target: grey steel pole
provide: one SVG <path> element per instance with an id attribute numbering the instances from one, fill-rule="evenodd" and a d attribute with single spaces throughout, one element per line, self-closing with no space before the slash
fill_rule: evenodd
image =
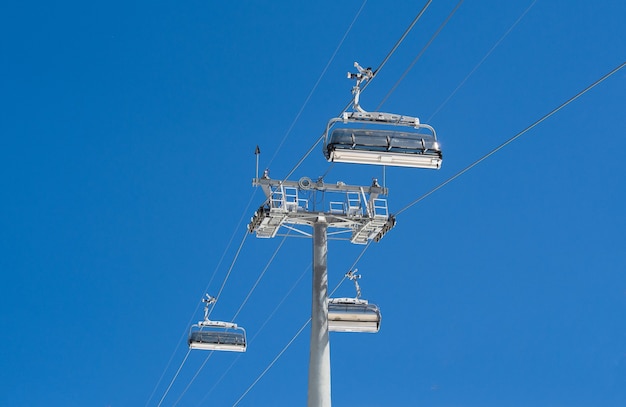
<path id="1" fill-rule="evenodd" d="M 328 323 L 328 305 L 327 300 L 328 290 L 327 267 L 327 224 L 325 219 L 321 214 L 313 226 L 313 270 L 311 326 L 310 353 L 307 407 L 331 407 L 330 353 Z"/>

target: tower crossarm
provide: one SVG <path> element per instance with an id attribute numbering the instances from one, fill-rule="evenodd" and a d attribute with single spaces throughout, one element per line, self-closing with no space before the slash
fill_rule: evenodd
<path id="1" fill-rule="evenodd" d="M 395 223 L 387 208 L 387 200 L 381 197 L 387 194 L 387 188 L 381 187 L 375 179 L 371 186 L 348 185 L 342 182 L 332 183 L 324 183 L 321 179 L 315 182 L 305 176 L 298 181 L 276 180 L 265 177 L 253 179 L 253 185 L 262 187 L 267 199 L 255 212 L 248 225 L 248 232 L 255 233 L 258 238 L 274 238 L 282 227 L 297 231 L 306 236 L 312 235 L 300 229 L 313 227 L 322 217 L 329 228 L 351 233 L 348 239 L 355 244 L 366 244 L 371 240 L 378 241 Z M 343 201 L 329 200 L 329 208 L 318 208 L 314 198 L 316 192 L 343 196 Z M 313 199 L 304 198 L 312 195 Z M 309 200 L 314 202 L 309 205 Z"/>
<path id="2" fill-rule="evenodd" d="M 313 190 L 331 192 L 355 192 L 360 193 L 363 189 L 367 194 L 384 195 L 388 195 L 388 188 L 379 186 L 376 182 L 369 186 L 364 187 L 362 186 L 349 185 L 340 181 L 336 183 L 326 183 L 322 180 L 314 181 L 306 177 L 305 177 L 297 181 L 279 180 L 267 178 L 254 178 L 252 182 L 253 186 L 261 186 L 265 194 L 269 198 L 273 190 L 280 187 L 289 187 L 296 188 L 300 190 Z"/>

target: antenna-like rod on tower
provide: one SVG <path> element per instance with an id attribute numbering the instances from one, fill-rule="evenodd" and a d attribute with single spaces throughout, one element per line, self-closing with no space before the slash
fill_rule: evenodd
<path id="1" fill-rule="evenodd" d="M 259 163 L 260 149 L 258 145 L 257 145 L 255 150 L 256 162 L 256 177 L 254 178 L 258 179 L 259 177 Z"/>

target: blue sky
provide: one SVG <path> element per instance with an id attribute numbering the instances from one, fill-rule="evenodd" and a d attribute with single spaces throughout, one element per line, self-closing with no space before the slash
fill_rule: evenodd
<path id="1" fill-rule="evenodd" d="M 271 262 L 283 238 L 263 240 L 245 236 L 245 224 L 264 197 L 250 185 L 255 172 L 254 147 L 261 146 L 260 164 L 276 179 L 286 175 L 350 99 L 351 82 L 344 77 L 355 61 L 377 68 L 421 8 L 423 2 L 367 2 L 305 106 L 301 109 L 363 2 L 322 0 L 315 2 L 110 2 L 12 3 L 0 7 L 2 67 L 0 263 L 3 279 L 0 289 L 1 406 L 157 406 L 179 365 L 182 369 L 161 405 L 233 405 L 305 323 L 310 313 L 310 239 L 287 239 Z M 623 406 L 626 402 L 626 271 L 625 231 L 626 69 L 620 71 L 493 156 L 400 215 L 396 226 L 381 242 L 371 245 L 358 263 L 364 297 L 380 306 L 384 320 L 379 334 L 331 334 L 332 404 L 339 406 Z M 626 60 L 626 5 L 620 1 L 498 1 L 464 2 L 401 82 L 397 82 L 458 2 L 435 1 L 361 97 L 364 108 L 418 116 L 436 128 L 445 158 L 441 171 L 389 168 L 386 173 L 390 211 L 396 212 L 543 116 Z M 199 305 L 206 288 L 215 296 L 232 264 L 232 271 L 211 317 L 230 321 L 266 265 L 268 269 L 235 321 L 247 329 L 250 345 L 246 354 L 215 353 L 191 382 L 208 353 L 193 351 L 183 365 L 188 324 L 202 317 Z M 307 327 L 242 400 L 240 406 L 292 406 L 306 403 L 309 331 Z M 334 288 L 364 247 L 334 240 L 329 246 L 329 281 Z M 337 164 L 326 174 L 326 181 L 365 185 L 383 173 L 379 167 Z M 318 147 L 290 178 L 319 177 L 330 169 Z M 336 295 L 353 296 L 353 285 L 344 282 Z"/>

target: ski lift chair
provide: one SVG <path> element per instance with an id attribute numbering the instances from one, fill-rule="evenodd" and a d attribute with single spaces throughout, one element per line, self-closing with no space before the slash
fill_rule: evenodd
<path id="1" fill-rule="evenodd" d="M 442 154 L 434 128 L 429 125 L 420 123 L 419 118 L 389 113 L 367 112 L 359 104 L 359 98 L 362 84 L 372 79 L 374 75 L 370 68 L 364 69 L 355 62 L 358 73 L 348 73 L 348 78 L 357 80 L 353 90 L 354 97 L 353 102 L 354 112 L 344 112 L 339 118 L 333 118 L 328 122 L 324 136 L 323 152 L 326 159 L 330 162 L 337 162 L 409 167 L 417 168 L 440 169 L 442 161 Z"/>
<path id="2" fill-rule="evenodd" d="M 201 299 L 205 303 L 204 312 L 204 320 L 197 323 L 191 326 L 188 337 L 188 344 L 190 349 L 225 351 L 245 352 L 247 347 L 246 333 L 244 329 L 231 322 L 215 321 L 209 320 L 209 306 L 216 303 L 216 298 L 206 294 L 206 298 Z"/>
<path id="3" fill-rule="evenodd" d="M 245 352 L 247 347 L 246 335 L 245 331 L 242 327 L 238 327 L 237 324 L 218 321 L 202 321 L 191 326 L 188 341 L 189 349 L 192 349 L 226 351 Z"/>
<path id="4" fill-rule="evenodd" d="M 330 332 L 358 332 L 375 333 L 379 331 L 381 320 L 381 314 L 379 308 L 373 304 L 369 304 L 367 300 L 363 300 L 354 298 L 336 298 L 329 300 L 328 309 L 328 327 Z"/>

